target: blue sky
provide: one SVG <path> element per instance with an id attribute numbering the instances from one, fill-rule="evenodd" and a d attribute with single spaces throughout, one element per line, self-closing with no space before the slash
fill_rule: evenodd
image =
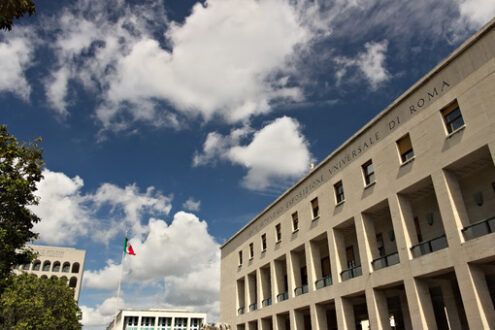
<path id="1" fill-rule="evenodd" d="M 318 163 L 414 83 L 495 15 L 495 3 L 490 0 L 422 0 L 418 1 L 336 0 L 327 2 L 286 0 L 136 1 L 115 0 L 37 1 L 38 15 L 17 20 L 12 31 L 0 33 L 0 115 L 10 132 L 23 141 L 42 136 L 46 167 L 39 187 L 40 205 L 32 208 L 43 220 L 35 229 L 41 234 L 37 244 L 69 246 L 87 250 L 83 288 L 80 299 L 85 329 L 105 328 L 117 306 L 179 308 L 209 312 L 210 321 L 219 318 L 219 246 L 309 170 L 309 163 Z M 115 299 L 125 228 L 137 255 L 125 259 L 122 300 Z"/>

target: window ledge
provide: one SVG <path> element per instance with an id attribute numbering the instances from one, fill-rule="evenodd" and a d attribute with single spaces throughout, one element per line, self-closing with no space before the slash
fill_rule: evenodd
<path id="1" fill-rule="evenodd" d="M 374 181 L 368 184 L 364 187 L 365 190 L 375 185 L 376 183 L 376 181 Z"/>
<path id="2" fill-rule="evenodd" d="M 254 258 L 254 256 L 253 256 L 249 258 L 249 261 L 252 261 Z"/>
<path id="3" fill-rule="evenodd" d="M 341 201 L 336 204 L 336 207 L 340 206 L 345 203 L 345 199 Z"/>
<path id="4" fill-rule="evenodd" d="M 321 217 L 319 215 L 315 217 L 311 220 L 314 221 L 315 221 L 319 219 Z"/>
<path id="5" fill-rule="evenodd" d="M 455 130 L 449 133 L 446 137 L 446 139 L 448 139 L 455 135 L 456 134 L 462 131 L 466 128 L 466 125 L 465 124 L 461 126 Z"/>
<path id="6" fill-rule="evenodd" d="M 298 232 L 299 230 L 299 228 L 298 228 L 294 230 L 293 230 L 292 234 L 294 234 Z"/>
<path id="7" fill-rule="evenodd" d="M 238 264 L 238 268 L 242 268 L 242 264 Z"/>
<path id="8" fill-rule="evenodd" d="M 282 240 L 279 240 L 275 242 L 276 245 L 280 244 Z"/>
<path id="9" fill-rule="evenodd" d="M 261 253 L 265 253 L 266 252 L 266 248 L 262 250 L 261 249 Z"/>
<path id="10" fill-rule="evenodd" d="M 414 156 L 412 157 L 406 161 L 401 164 L 400 166 L 402 167 L 410 163 L 415 160 L 416 156 Z"/>

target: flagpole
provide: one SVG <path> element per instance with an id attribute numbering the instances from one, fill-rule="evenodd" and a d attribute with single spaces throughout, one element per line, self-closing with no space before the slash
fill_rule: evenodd
<path id="1" fill-rule="evenodd" d="M 121 284 L 123 275 L 124 263 L 123 265 L 125 254 L 125 246 L 123 252 L 122 250 L 121 265 L 121 271 L 118 284 L 117 298 L 116 305 L 116 313 L 118 313 L 119 308 L 119 304 L 121 289 Z M 127 239 L 127 230 L 126 228 L 125 235 L 125 239 Z"/>

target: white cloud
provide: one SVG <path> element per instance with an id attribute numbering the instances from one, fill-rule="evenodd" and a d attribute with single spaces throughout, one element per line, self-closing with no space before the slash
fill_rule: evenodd
<path id="1" fill-rule="evenodd" d="M 234 129 L 229 136 L 223 136 L 215 132 L 209 134 L 203 146 L 202 152 L 196 154 L 193 160 L 193 166 L 204 165 L 212 163 L 219 159 L 228 160 L 233 163 L 245 167 L 248 171 L 247 175 L 243 178 L 242 183 L 247 189 L 256 190 L 264 190 L 285 184 L 289 181 L 298 178 L 306 172 L 313 159 L 308 149 L 308 143 L 302 134 L 300 125 L 296 120 L 288 117 L 281 117 L 268 124 L 260 130 L 252 134 L 252 140 L 247 144 L 242 144 L 242 140 L 246 138 L 248 134 L 253 132 L 250 128 Z"/>
<path id="2" fill-rule="evenodd" d="M 495 17 L 495 1 L 491 0 L 458 0 L 459 4 L 459 9 L 461 17 L 467 24 L 469 28 L 473 29 L 477 29 L 488 22 Z"/>
<path id="3" fill-rule="evenodd" d="M 84 326 L 85 330 L 93 328 L 90 326 L 96 326 L 95 329 L 101 329 L 101 326 L 107 326 L 112 320 L 115 315 L 118 308 L 122 308 L 124 305 L 123 298 L 111 297 L 104 300 L 102 304 L 94 306 L 94 308 L 85 306 L 80 306 L 82 314 L 82 319 L 81 321 Z"/>
<path id="4" fill-rule="evenodd" d="M 335 61 L 340 68 L 336 73 L 337 82 L 340 83 L 347 73 L 349 68 L 354 67 L 359 68 L 359 77 L 364 73 L 364 77 L 369 84 L 371 89 L 375 90 L 383 83 L 390 79 L 390 75 L 385 66 L 386 53 L 389 41 L 385 40 L 381 42 L 367 42 L 365 45 L 365 51 L 360 53 L 354 58 L 342 57 L 336 57 Z"/>
<path id="5" fill-rule="evenodd" d="M 60 172 L 55 172 L 45 169 L 43 173 L 44 178 L 38 183 L 36 195 L 40 197 L 39 205 L 30 207 L 32 211 L 41 218 L 40 222 L 34 225 L 33 231 L 40 233 L 39 241 L 50 244 L 74 244 L 79 236 L 86 236 L 91 223 L 90 211 L 85 207 L 85 197 L 81 196 L 80 190 L 84 184 L 83 180 L 78 176 L 71 178 Z"/>
<path id="6" fill-rule="evenodd" d="M 183 212 L 178 212 L 169 226 L 164 220 L 150 218 L 144 238 L 136 237 L 129 239 L 137 256 L 127 256 L 124 261 L 124 270 L 126 282 L 154 282 L 158 278 L 169 276 L 184 276 L 218 261 L 218 245 L 208 233 L 206 222 L 202 221 L 192 214 Z M 84 275 L 84 285 L 90 288 L 117 288 L 120 266 L 111 261 L 103 269 L 96 271 L 86 271 Z"/>
<path id="7" fill-rule="evenodd" d="M 206 120 L 219 117 L 229 122 L 237 122 L 255 115 L 270 112 L 272 102 L 290 101 L 302 99 L 302 94 L 299 88 L 280 83 L 279 77 L 293 69 L 290 64 L 297 47 L 310 39 L 311 33 L 300 24 L 298 11 L 286 0 L 247 1 L 239 0 L 230 1 L 208 0 L 204 5 L 197 3 L 183 24 L 168 23 L 163 7 L 132 6 L 123 2 L 115 0 L 106 5 L 90 0 L 83 0 L 70 10 L 65 10 L 53 24 L 60 26 L 56 33 L 56 41 L 53 46 L 59 63 L 45 82 L 46 93 L 50 103 L 61 115 L 67 113 L 68 80 L 79 81 L 86 89 L 99 91 L 101 104 L 96 111 L 96 117 L 107 129 L 124 130 L 130 121 L 143 121 L 153 125 L 180 127 L 180 117 L 200 117 Z M 165 49 L 154 37 L 157 26 L 162 28 L 171 49 Z M 112 11 L 118 18 L 107 16 L 105 6 L 112 7 Z M 173 111 L 163 103 L 173 105 Z M 149 21 L 159 22 L 155 27 Z"/>
<path id="8" fill-rule="evenodd" d="M 95 194 L 90 195 L 89 197 L 97 209 L 107 205 L 112 207 L 112 211 L 122 212 L 124 216 L 119 218 L 118 222 L 122 222 L 127 226 L 131 226 L 133 234 L 140 235 L 145 231 L 141 223 L 144 214 L 148 213 L 156 215 L 168 215 L 171 209 L 171 197 L 165 196 L 160 192 L 156 192 L 154 187 L 148 187 L 145 193 L 141 193 L 135 184 L 129 185 L 123 188 L 107 183 L 103 183 L 98 189 Z"/>
<path id="9" fill-rule="evenodd" d="M 102 184 L 94 194 L 81 192 L 84 185 L 83 180 L 78 176 L 71 178 L 60 172 L 55 172 L 45 169 L 43 172 L 44 178 L 39 182 L 37 194 L 40 198 L 39 205 L 31 207 L 32 211 L 40 217 L 41 221 L 34 226 L 33 231 L 40 233 L 39 242 L 51 244 L 75 244 L 78 239 L 89 236 L 93 240 L 106 242 L 125 227 L 130 228 L 134 235 L 140 235 L 146 230 L 141 223 L 143 217 L 154 215 L 168 215 L 171 208 L 171 197 L 165 196 L 160 192 L 155 191 L 153 187 L 148 187 L 145 192 L 140 192 L 139 188 L 134 184 L 121 188 L 115 185 L 107 183 Z M 110 207 L 110 210 L 104 211 L 105 207 Z"/>
<path id="10" fill-rule="evenodd" d="M 191 197 L 182 204 L 183 208 L 188 211 L 198 212 L 200 209 L 200 207 L 201 201 L 196 201 Z"/>
<path id="11" fill-rule="evenodd" d="M 198 219 L 195 215 L 184 212 L 179 212 L 174 215 L 173 222 L 169 226 L 164 220 L 150 219 L 144 238 L 132 237 L 130 241 L 137 256 L 126 256 L 123 264 L 123 287 L 127 288 L 124 297 L 126 307 L 139 308 L 159 307 L 164 308 L 186 308 L 190 310 L 206 311 L 213 315 L 218 316 L 218 306 L 220 278 L 220 258 L 219 245 L 208 232 L 206 222 Z M 97 270 L 85 270 L 83 286 L 87 289 L 112 290 L 116 289 L 122 270 L 122 265 L 110 260 L 104 268 Z M 89 315 L 96 315 L 98 321 L 88 324 L 95 324 L 109 318 L 104 309 L 106 302 L 95 308 L 85 308 Z M 133 285 L 138 285 L 141 291 L 146 288 L 153 288 L 153 296 L 139 299 L 131 294 Z"/>
<path id="12" fill-rule="evenodd" d="M 117 109 L 125 102 L 136 105 L 144 99 L 156 98 L 168 101 L 184 114 L 202 117 L 207 120 L 217 115 L 230 122 L 235 122 L 270 110 L 269 103 L 276 99 L 284 98 L 292 100 L 301 98 L 300 90 L 296 88 L 281 86 L 270 80 L 270 75 L 276 72 L 283 72 L 289 56 L 293 54 L 295 46 L 307 40 L 307 31 L 300 26 L 297 20 L 297 14 L 287 2 L 278 0 L 258 1 L 227 1 L 209 0 L 204 6 L 197 3 L 183 25 L 172 24 L 165 33 L 174 49 L 170 52 L 164 49 L 154 40 L 143 38 L 133 45 L 130 53 L 120 58 L 116 67 L 116 73 L 111 79 L 106 104 L 97 111 L 98 119 L 107 124 L 114 120 Z M 135 119 L 149 120 L 149 116 L 154 117 L 152 113 L 143 114 L 134 107 L 127 109 Z"/>
<path id="13" fill-rule="evenodd" d="M 11 92 L 26 101 L 28 101 L 31 93 L 31 87 L 28 82 L 25 75 L 26 69 L 32 66 L 33 56 L 35 44 L 27 37 L 31 34 L 26 30 L 22 33 L 9 32 L 8 38 L 5 34 L 4 40 L 0 42 L 0 92 Z"/>

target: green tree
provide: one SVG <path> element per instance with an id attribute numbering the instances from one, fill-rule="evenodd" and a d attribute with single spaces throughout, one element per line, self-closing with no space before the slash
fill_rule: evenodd
<path id="1" fill-rule="evenodd" d="M 82 324 L 78 321 L 82 318 L 81 312 L 74 298 L 74 290 L 68 287 L 66 279 L 49 278 L 51 279 L 40 278 L 32 274 L 24 274 L 17 276 L 13 276 L 13 279 L 0 298 L 0 329 L 40 329 L 55 330 L 62 329 L 66 330 L 81 329 Z"/>
<path id="2" fill-rule="evenodd" d="M 12 29 L 13 19 L 22 17 L 26 13 L 30 15 L 36 14 L 35 3 L 31 0 L 0 0 L 0 29 L 10 30 Z"/>
<path id="3" fill-rule="evenodd" d="M 26 207 L 38 204 L 38 197 L 34 195 L 36 185 L 42 178 L 42 168 L 44 164 L 42 158 L 42 150 L 37 147 L 41 139 L 37 139 L 31 143 L 19 143 L 15 137 L 9 134 L 5 125 L 0 126 L 0 296 L 10 277 L 12 267 L 18 264 L 26 264 L 32 261 L 35 255 L 30 249 L 24 248 L 25 244 L 37 238 L 37 234 L 32 231 L 33 225 L 41 220 Z"/>

